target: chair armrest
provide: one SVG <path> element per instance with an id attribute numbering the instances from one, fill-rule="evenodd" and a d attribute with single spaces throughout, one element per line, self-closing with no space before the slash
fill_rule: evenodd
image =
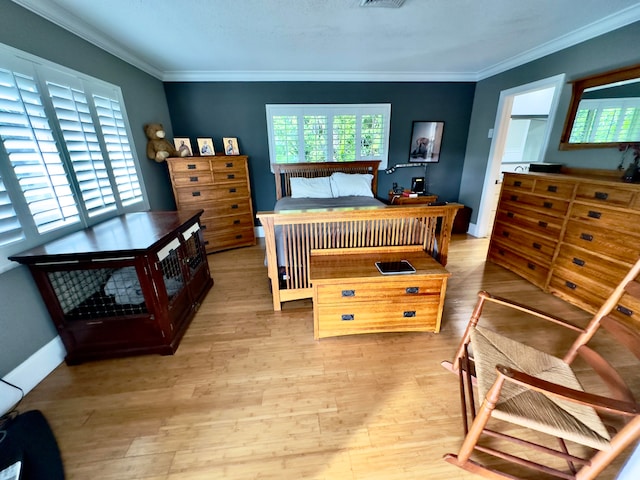
<path id="1" fill-rule="evenodd" d="M 630 416 L 637 416 L 640 412 L 640 405 L 636 403 L 623 401 L 589 393 L 582 391 L 573 389 L 544 380 L 540 379 L 518 370 L 501 365 L 496 365 L 496 369 L 498 373 L 505 377 L 506 380 L 542 393 L 558 397 L 570 401 L 581 404 L 586 405 L 598 410 Z"/>
<path id="2" fill-rule="evenodd" d="M 512 308 L 548 321 L 583 334 L 585 330 L 581 327 L 571 323 L 545 312 L 498 296 L 494 296 L 486 292 L 480 292 L 486 300 L 506 307 Z"/>

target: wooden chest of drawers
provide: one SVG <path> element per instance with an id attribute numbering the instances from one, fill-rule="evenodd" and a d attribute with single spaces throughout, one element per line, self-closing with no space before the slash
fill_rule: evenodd
<path id="1" fill-rule="evenodd" d="M 314 317 L 314 338 L 364 333 L 415 331 L 439 332 L 449 272 L 432 258 L 420 251 L 357 253 L 327 250 L 313 252 L 310 259 L 310 277 L 313 287 Z M 415 274 L 403 275 L 381 275 L 375 265 L 375 261 L 395 261 L 407 259 L 417 270 Z"/>
<path id="2" fill-rule="evenodd" d="M 248 169 L 248 156 L 212 156 L 202 157 L 168 158 L 168 163 L 177 210 L 199 208 L 204 210 L 201 220 L 206 250 L 209 253 L 226 249 L 255 244 L 254 223 Z"/>
<path id="3" fill-rule="evenodd" d="M 616 176 L 601 179 L 593 175 L 531 174 L 506 173 L 488 255 L 488 259 L 513 271 L 540 287 L 590 312 L 595 312 L 640 254 L 640 185 L 622 183 Z M 640 314 L 637 309 L 619 309 L 621 315 L 631 316 Z"/>

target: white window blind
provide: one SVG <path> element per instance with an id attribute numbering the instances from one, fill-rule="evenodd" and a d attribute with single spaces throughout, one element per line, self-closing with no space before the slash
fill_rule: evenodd
<path id="1" fill-rule="evenodd" d="M 597 143 L 620 142 L 633 142 L 640 137 L 640 98 L 636 97 L 629 98 L 585 99 L 581 101 L 574 122 L 569 141 L 573 143 Z"/>
<path id="2" fill-rule="evenodd" d="M 0 52 L 0 272 L 9 266 L 7 256 L 46 241 L 62 231 L 73 231 L 126 211 L 148 209 L 148 203 L 143 194 L 137 161 L 131 148 L 127 124 L 119 88 L 1 45 Z"/>
<path id="3" fill-rule="evenodd" d="M 273 163 L 318 162 L 368 160 L 381 160 L 381 168 L 386 168 L 388 161 L 388 145 L 391 105 L 387 104 L 360 104 L 356 105 L 266 105 L 270 159 Z"/>

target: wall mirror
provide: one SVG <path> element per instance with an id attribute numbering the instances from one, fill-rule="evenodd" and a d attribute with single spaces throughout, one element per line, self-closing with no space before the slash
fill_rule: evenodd
<path id="1" fill-rule="evenodd" d="M 572 98 L 560 143 L 560 150 L 588 148 L 618 147 L 632 143 L 640 143 L 640 64 L 635 66 L 619 69 L 580 79 L 573 82 Z"/>

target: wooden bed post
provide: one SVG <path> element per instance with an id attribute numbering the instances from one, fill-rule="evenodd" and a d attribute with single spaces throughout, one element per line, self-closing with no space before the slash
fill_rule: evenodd
<path id="1" fill-rule="evenodd" d="M 258 213 L 257 217 L 262 223 L 265 235 L 265 247 L 267 259 L 277 259 L 274 218 L 267 213 Z M 281 311 L 280 287 L 279 283 L 278 266 L 277 261 L 268 261 L 267 264 L 268 272 L 268 276 L 271 282 L 271 285 L 274 311 Z"/>

